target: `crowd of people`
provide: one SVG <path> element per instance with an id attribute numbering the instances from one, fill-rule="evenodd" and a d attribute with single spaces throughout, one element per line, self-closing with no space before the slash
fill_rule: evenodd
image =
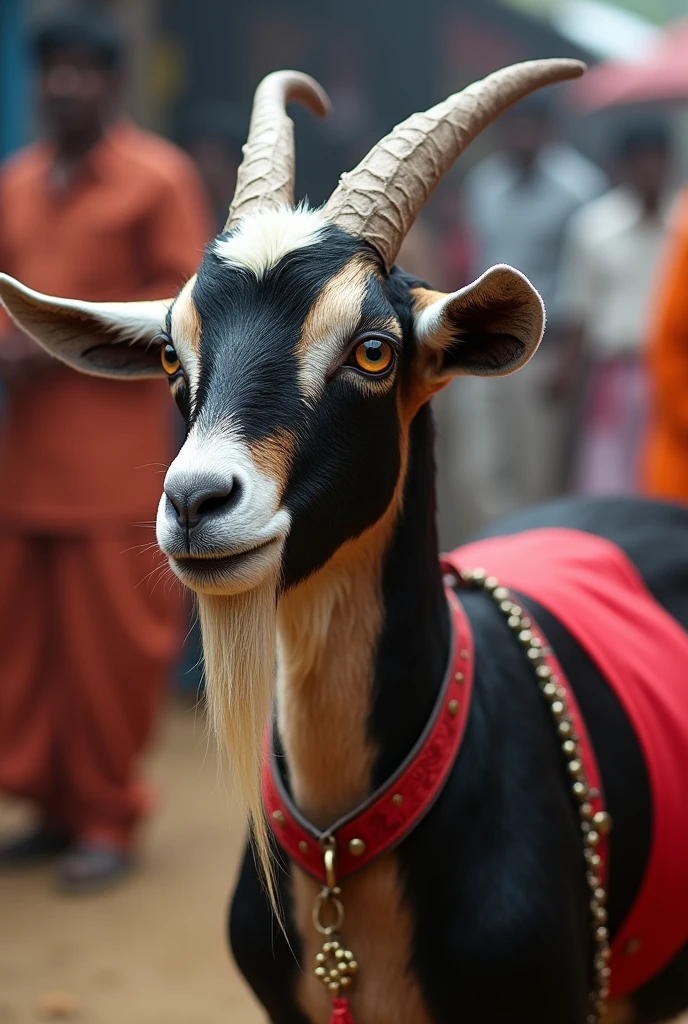
<path id="1" fill-rule="evenodd" d="M 445 538 L 450 542 L 514 509 L 570 491 L 591 494 L 640 492 L 687 502 L 688 496 L 688 191 L 676 203 L 672 134 L 660 118 L 638 118 L 617 137 L 603 171 L 562 138 L 556 109 L 540 97 L 522 104 L 502 120 L 495 152 L 473 167 L 460 186 L 440 190 L 430 220 L 420 224 L 400 260 L 432 283 L 456 289 L 495 263 L 509 263 L 524 272 L 543 296 L 550 323 L 536 359 L 514 377 L 460 380 L 439 403 L 442 466 L 451 497 L 444 505 Z M 138 777 L 138 765 L 180 655 L 187 613 L 180 593 L 155 584 L 160 564 L 151 529 L 163 474 L 179 432 L 164 382 L 144 381 L 128 386 L 79 375 L 52 361 L 3 316 L 0 326 L 0 791 L 28 799 L 38 812 L 32 831 L 0 841 L 0 866 L 57 856 L 57 880 L 66 891 L 90 890 L 122 879 L 131 868 L 138 824 L 151 807 L 153 797 Z M 41 291 L 96 301 L 171 297 L 195 270 L 204 245 L 223 222 L 238 160 L 237 139 L 218 117 L 198 118 L 184 139 L 189 153 L 135 126 L 119 114 L 125 49 L 117 28 L 102 12 L 55 15 L 36 30 L 32 41 L 44 135 L 0 168 L 0 269 Z"/>

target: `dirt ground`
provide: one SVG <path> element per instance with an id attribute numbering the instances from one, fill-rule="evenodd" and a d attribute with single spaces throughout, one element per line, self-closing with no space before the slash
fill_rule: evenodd
<path id="1" fill-rule="evenodd" d="M 165 720 L 149 771 L 161 794 L 160 809 L 145 832 L 139 868 L 131 880 L 112 892 L 95 897 L 64 897 L 53 890 L 49 868 L 0 874 L 0 1024 L 28 1024 L 42 1020 L 66 1020 L 84 1024 L 257 1024 L 265 1020 L 228 956 L 224 936 L 224 920 L 228 896 L 243 843 L 243 825 L 223 785 L 218 783 L 215 759 L 204 738 L 204 722 L 195 710 L 175 705 Z M 24 820 L 23 810 L 0 800 L 0 835 Z"/>

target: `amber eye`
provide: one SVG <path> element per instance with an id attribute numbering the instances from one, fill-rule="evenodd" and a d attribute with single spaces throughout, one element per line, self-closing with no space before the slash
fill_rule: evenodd
<path id="1" fill-rule="evenodd" d="M 354 365 L 366 373 L 380 375 L 389 369 L 393 361 L 394 351 L 390 343 L 382 339 L 372 338 L 363 341 L 357 345 L 352 354 Z"/>
<path id="2" fill-rule="evenodd" d="M 181 364 L 174 347 L 169 341 L 161 347 L 161 362 L 165 373 L 171 376 L 177 373 Z"/>

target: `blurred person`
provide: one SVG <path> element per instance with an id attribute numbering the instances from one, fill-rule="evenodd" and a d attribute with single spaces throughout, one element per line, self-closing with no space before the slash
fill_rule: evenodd
<path id="1" fill-rule="evenodd" d="M 506 263 L 521 270 L 540 292 L 548 312 L 552 313 L 564 235 L 571 217 L 582 205 L 600 193 L 607 183 L 604 174 L 571 146 L 556 137 L 554 111 L 545 98 L 531 97 L 501 119 L 501 148 L 475 166 L 465 181 L 465 212 L 472 233 L 476 265 L 473 270 L 479 274 L 493 264 Z M 465 435 L 471 485 L 467 496 L 474 506 L 475 526 L 495 519 L 514 509 L 552 497 L 562 489 L 567 415 L 566 403 L 549 399 L 546 387 L 559 356 L 556 320 L 551 317 L 543 344 L 533 360 L 517 374 L 495 380 L 471 380 L 465 396 Z"/>
<path id="2" fill-rule="evenodd" d="M 561 271 L 561 298 L 556 309 L 560 320 L 568 325 L 567 336 L 562 338 L 562 359 L 551 385 L 556 396 L 565 396 L 579 377 L 582 360 L 589 361 L 581 421 L 578 427 L 573 479 L 574 490 L 589 494 L 629 494 L 637 490 L 637 467 L 640 441 L 646 410 L 646 379 L 641 351 L 648 324 L 651 293 L 666 226 L 673 158 L 671 137 L 667 127 L 656 118 L 630 126 L 617 141 L 614 157 L 616 186 L 578 211 L 570 222 Z"/>
<path id="3" fill-rule="evenodd" d="M 37 828 L 0 846 L 0 865 L 18 864 L 59 853 L 58 880 L 68 891 L 90 890 L 123 878 L 132 862 L 134 832 L 150 800 L 137 778 L 137 762 L 148 740 L 180 645 L 183 607 L 179 596 L 146 578 L 159 564 L 154 545 L 141 545 L 141 531 L 132 524 L 154 520 L 162 473 L 172 452 L 168 389 L 164 381 L 142 381 L 125 387 L 113 380 L 84 377 L 57 363 L 5 320 L 0 325 L 0 370 L 7 392 L 0 433 L 0 790 L 30 800 L 39 814 Z M 31 41 L 38 68 L 38 93 L 46 136 L 8 161 L 0 171 L 0 268 L 42 291 L 93 300 L 127 300 L 171 296 L 195 270 L 210 229 L 202 187 L 190 160 L 175 147 L 117 116 L 125 52 L 117 27 L 102 9 L 77 7 L 52 17 L 37 28 Z"/>
<path id="4" fill-rule="evenodd" d="M 656 497 L 688 502 L 688 188 L 685 187 L 671 216 L 667 252 L 660 264 L 654 308 L 650 320 L 646 358 L 648 377 L 649 407 L 641 453 L 641 486 L 644 493 Z"/>

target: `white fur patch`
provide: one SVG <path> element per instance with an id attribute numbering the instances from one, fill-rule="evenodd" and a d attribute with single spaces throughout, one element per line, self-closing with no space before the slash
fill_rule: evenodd
<path id="1" fill-rule="evenodd" d="M 260 278 L 290 252 L 317 242 L 327 222 L 320 212 L 301 206 L 295 209 L 285 208 L 277 210 L 267 210 L 250 215 L 240 221 L 238 227 L 230 237 L 217 239 L 214 244 L 215 253 L 231 266 L 246 269 Z"/>

